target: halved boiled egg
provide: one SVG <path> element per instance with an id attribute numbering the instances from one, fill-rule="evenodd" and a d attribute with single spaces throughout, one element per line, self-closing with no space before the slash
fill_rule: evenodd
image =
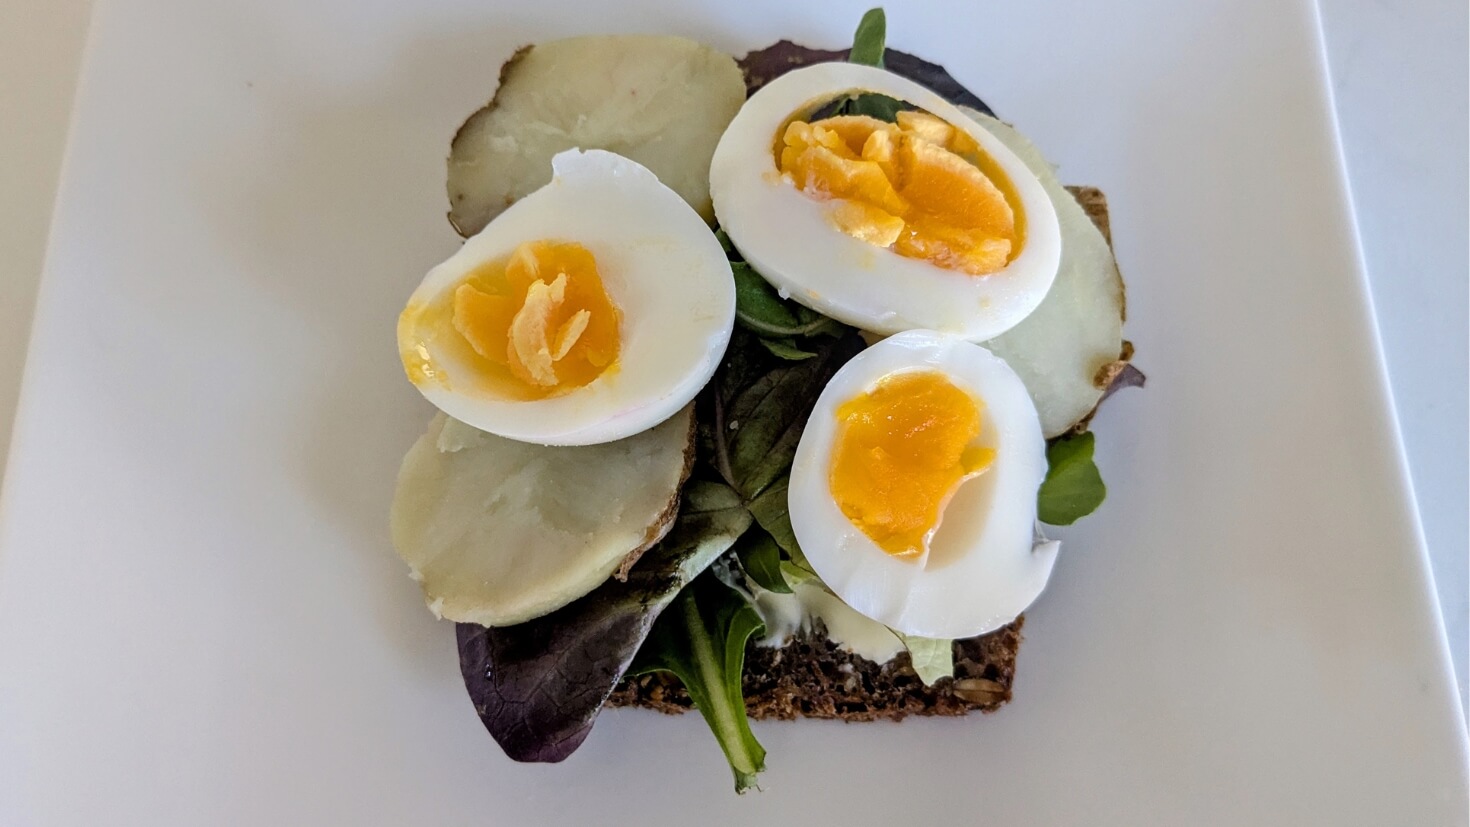
<path id="1" fill-rule="evenodd" d="M 979 346 L 932 331 L 912 330 L 881 341 L 842 366 L 821 394 L 800 439 L 791 474 L 787 503 L 796 539 L 814 571 L 836 595 L 857 611 L 904 634 L 940 638 L 968 637 L 991 631 L 1012 621 L 1042 592 L 1054 563 L 1057 544 L 1034 545 L 1038 489 L 1046 474 L 1045 444 L 1036 411 L 1024 384 L 1005 362 Z"/>
<path id="2" fill-rule="evenodd" d="M 448 415 L 481 430 L 515 440 L 550 445 L 582 445 L 614 441 L 649 429 L 684 407 L 713 374 L 728 344 L 734 320 L 735 298 L 732 271 L 718 241 L 694 209 L 641 165 L 610 152 L 569 150 L 552 158 L 553 181 L 508 208 L 446 261 L 429 271 L 399 317 L 398 344 L 406 373 L 423 395 Z"/>
<path id="3" fill-rule="evenodd" d="M 866 330 L 889 334 L 910 329 L 933 329 L 974 341 L 992 338 L 1017 324 L 1041 303 L 1058 270 L 1061 236 L 1053 204 L 1041 184 L 1017 156 L 976 121 L 929 90 L 878 68 L 829 62 L 794 70 L 767 84 L 748 100 L 720 139 L 711 164 L 711 194 L 719 223 L 747 261 L 780 291 L 808 307 Z M 893 123 L 863 114 L 820 115 L 834 103 L 861 93 L 879 93 L 915 107 L 897 112 Z"/>

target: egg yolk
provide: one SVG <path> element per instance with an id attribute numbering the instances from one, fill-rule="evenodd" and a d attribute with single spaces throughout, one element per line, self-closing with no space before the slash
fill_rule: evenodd
<path id="1" fill-rule="evenodd" d="M 408 375 L 416 382 L 441 376 L 442 372 L 428 357 L 430 343 L 472 366 L 488 390 L 514 398 L 535 399 L 558 395 L 589 384 L 614 365 L 620 352 L 619 311 L 607 295 L 593 254 L 579 243 L 535 241 L 521 244 L 507 260 L 482 265 L 430 306 L 406 309 L 400 324 L 411 323 L 422 336 L 403 356 Z"/>
<path id="2" fill-rule="evenodd" d="M 841 512 L 883 550 L 898 557 L 915 557 L 923 553 L 927 536 L 938 524 L 944 507 L 962 482 L 989 467 L 996 452 L 975 444 L 981 430 L 983 404 L 935 370 L 899 373 L 882 379 L 874 388 L 846 402 L 837 409 L 838 427 L 828 485 Z"/>
<path id="3" fill-rule="evenodd" d="M 1024 240 L 1024 216 L 1017 193 L 1002 169 L 966 132 L 929 113 L 902 110 L 893 124 L 869 116 L 841 115 L 812 122 L 794 121 L 788 124 L 777 145 L 778 167 L 803 193 L 820 200 L 836 200 L 829 217 L 842 232 L 906 257 L 929 261 L 937 266 L 978 276 L 996 273 L 1019 253 Z"/>

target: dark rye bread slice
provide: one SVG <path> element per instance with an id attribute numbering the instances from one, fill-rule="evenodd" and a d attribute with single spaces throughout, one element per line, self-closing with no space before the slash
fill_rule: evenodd
<path id="1" fill-rule="evenodd" d="M 780 648 L 753 645 L 748 649 L 742 687 L 751 718 L 788 720 L 804 717 L 863 722 L 883 719 L 900 720 L 910 715 L 963 715 L 972 711 L 992 712 L 1010 700 L 1024 615 L 1007 626 L 982 636 L 954 641 L 955 676 L 925 687 L 911 666 L 907 651 L 883 665 L 840 649 L 821 633 L 797 635 Z M 606 704 L 615 707 L 644 707 L 672 715 L 692 709 L 692 702 L 679 680 L 669 673 L 661 672 L 621 681 Z M 1076 185 L 1068 189 L 1111 245 L 1106 198 L 1100 189 Z"/>

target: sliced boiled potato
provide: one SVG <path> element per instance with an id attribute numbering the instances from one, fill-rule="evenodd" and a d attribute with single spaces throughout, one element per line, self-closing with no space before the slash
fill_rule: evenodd
<path id="1" fill-rule="evenodd" d="M 1057 277 L 1039 307 L 1011 330 L 982 344 L 1005 360 L 1022 379 L 1032 395 L 1046 438 L 1060 435 L 1087 417 L 1102 397 L 1111 378 L 1116 375 L 1123 346 L 1124 286 L 1108 242 L 1076 199 L 1061 185 L 1052 166 L 1027 139 L 1003 122 L 966 107 L 966 113 L 977 120 L 1021 158 L 1041 182 L 1054 203 L 1062 234 L 1061 260 Z"/>
<path id="2" fill-rule="evenodd" d="M 548 447 L 518 442 L 485 433 L 439 413 L 404 458 L 390 514 L 393 543 L 421 585 L 430 608 L 438 617 L 488 626 L 511 625 L 544 615 L 586 594 L 660 540 L 672 525 L 678 509 L 680 487 L 688 474 L 693 457 L 694 425 L 692 405 L 654 428 L 620 441 L 580 447 Z"/>
<path id="3" fill-rule="evenodd" d="M 721 134 L 745 100 L 745 82 L 734 58 L 691 40 L 672 36 L 606 35 L 569 38 L 523 48 L 504 65 L 494 99 L 465 122 L 453 140 L 448 165 L 449 220 L 465 238 L 474 234 L 514 201 L 548 183 L 551 177 L 551 157 L 567 148 L 606 149 L 645 165 L 709 221 L 714 218 L 709 192 L 709 162 Z"/>

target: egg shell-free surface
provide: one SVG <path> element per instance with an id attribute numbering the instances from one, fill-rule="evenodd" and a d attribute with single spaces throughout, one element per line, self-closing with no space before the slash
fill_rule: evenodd
<path id="1" fill-rule="evenodd" d="M 1056 545 L 1046 544 L 1033 551 L 1037 491 L 1046 471 L 1045 446 L 1034 407 L 1023 383 L 1005 362 L 979 346 L 929 331 L 915 330 L 890 337 L 853 358 L 833 377 L 819 398 L 804 431 L 793 463 L 788 498 L 793 529 L 805 556 L 821 579 L 852 608 L 905 634 L 939 638 L 967 637 L 991 631 L 1013 620 L 1042 592 L 1055 561 Z M 945 509 L 926 556 L 904 559 L 888 554 L 846 517 L 833 498 L 829 478 L 839 426 L 836 409 L 894 373 L 935 369 L 983 405 L 980 444 L 996 449 L 995 459 L 983 473 L 961 485 Z"/>
<path id="2" fill-rule="evenodd" d="M 733 276 L 720 244 L 698 214 L 643 166 L 610 152 L 570 150 L 554 157 L 552 182 L 515 203 L 441 265 L 430 270 L 408 304 L 422 305 L 455 286 L 479 265 L 507 258 L 523 242 L 548 239 L 579 243 L 592 252 L 608 294 L 621 313 L 621 352 L 615 365 L 587 386 L 553 397 L 531 401 L 506 399 L 481 389 L 472 369 L 444 353 L 433 354 L 447 382 L 423 381 L 417 385 L 426 398 L 455 419 L 510 439 L 549 445 L 585 445 L 625 438 L 663 422 L 690 401 L 711 377 L 725 351 L 733 325 L 735 304 Z M 400 347 L 413 328 L 400 324 Z"/>
<path id="3" fill-rule="evenodd" d="M 711 165 L 711 192 L 718 221 L 747 261 L 772 284 L 802 304 L 864 330 L 890 334 L 910 329 L 933 329 L 974 341 L 992 338 L 1016 325 L 1041 303 L 1057 271 L 1060 254 L 1060 233 L 1054 208 L 1044 189 L 1019 158 L 968 115 L 923 87 L 880 69 L 845 63 L 826 63 L 795 70 L 770 82 L 748 100 L 718 143 Z M 800 191 L 778 171 L 773 148 L 781 129 L 792 118 L 855 90 L 879 92 L 909 103 L 938 116 L 971 136 L 1005 171 L 1020 198 L 1026 221 L 1026 238 L 1021 253 L 998 273 L 979 278 L 897 254 L 853 237 L 836 228 L 828 215 L 833 203 L 818 201 Z"/>

